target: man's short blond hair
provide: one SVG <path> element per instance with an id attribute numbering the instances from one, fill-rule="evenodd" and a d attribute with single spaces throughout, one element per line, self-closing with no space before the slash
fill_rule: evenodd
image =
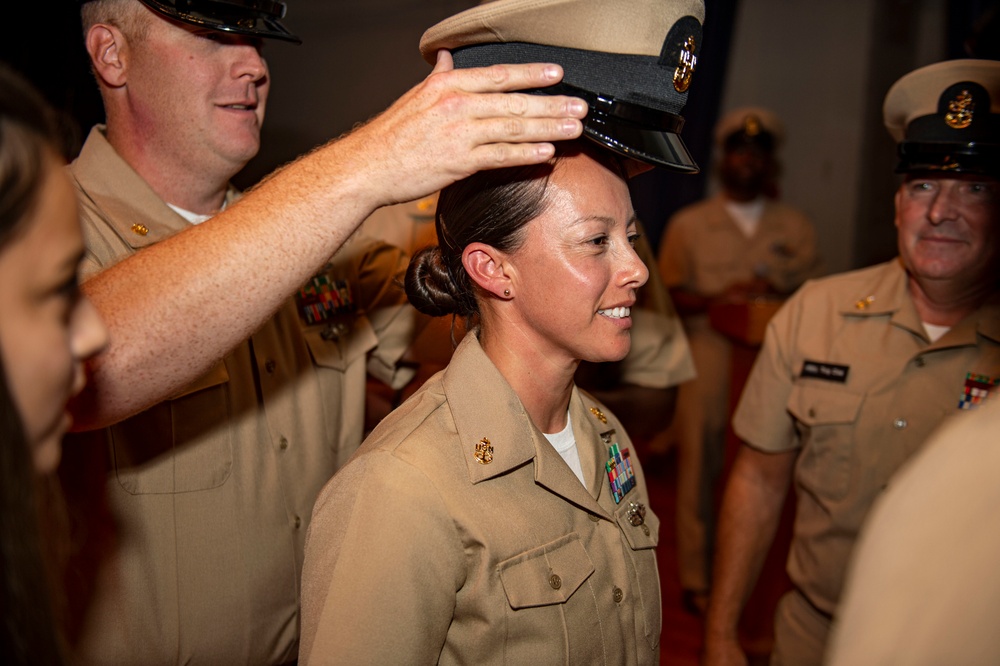
<path id="1" fill-rule="evenodd" d="M 94 25 L 102 23 L 112 25 L 121 30 L 128 40 L 134 42 L 142 41 L 148 33 L 151 23 L 150 12 L 137 0 L 93 0 L 82 5 L 81 12 L 83 31 L 85 36 Z"/>

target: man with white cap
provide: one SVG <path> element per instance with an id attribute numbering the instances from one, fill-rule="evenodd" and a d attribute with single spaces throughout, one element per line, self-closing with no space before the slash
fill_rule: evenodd
<path id="1" fill-rule="evenodd" d="M 777 612 L 773 664 L 821 664 L 832 619 L 838 611 L 845 573 L 862 521 L 897 469 L 925 444 L 930 433 L 945 419 L 992 399 L 1000 380 L 1000 123 L 1000 62 L 960 59 L 927 66 L 902 77 L 888 92 L 884 106 L 885 124 L 898 143 L 902 181 L 895 197 L 899 257 L 892 262 L 805 284 L 773 319 L 734 418 L 735 431 L 744 440 L 726 490 L 720 520 L 714 584 L 707 617 L 705 662 L 711 664 L 746 663 L 737 641 L 737 621 L 772 539 L 789 484 L 794 482 L 798 500 L 788 570 L 795 588 L 782 599 Z"/>
<path id="2" fill-rule="evenodd" d="M 779 118 L 767 109 L 747 107 L 728 112 L 716 126 L 716 143 L 719 150 L 718 174 L 721 188 L 716 195 L 681 209 L 669 221 L 659 250 L 659 271 L 682 317 L 689 338 L 698 377 L 679 387 L 677 415 L 670 427 L 670 441 L 676 443 L 678 467 L 677 520 L 678 561 L 683 605 L 690 611 L 703 614 L 708 597 L 715 518 L 715 487 L 722 470 L 729 405 L 732 342 L 709 322 L 709 308 L 717 303 L 746 300 L 749 296 L 788 296 L 808 278 L 818 276 L 819 263 L 815 230 L 803 212 L 775 199 L 772 192 L 778 166 L 776 151 L 785 134 Z"/>
<path id="3" fill-rule="evenodd" d="M 80 620 L 78 660 L 106 664 L 281 664 L 297 659 L 299 583 L 306 527 L 318 490 L 360 443 L 365 368 L 376 366 L 391 380 L 403 345 L 386 345 L 386 332 L 399 324 L 400 294 L 392 282 L 406 266 L 400 252 L 355 242 L 350 278 L 342 281 L 324 268 L 357 225 L 378 206 L 419 197 L 482 168 L 545 161 L 553 153 L 548 141 L 579 136 L 585 104 L 568 98 L 501 94 L 557 81 L 560 68 L 535 65 L 457 72 L 443 51 L 430 77 L 369 123 L 280 170 L 241 199 L 228 182 L 257 151 L 271 77 L 261 53 L 265 39 L 298 40 L 283 25 L 285 3 L 262 0 L 84 0 L 82 10 L 87 51 L 104 100 L 108 124 L 95 128 L 71 171 L 78 189 L 87 246 L 85 290 L 108 323 L 113 343 L 94 365 L 91 389 L 74 410 L 78 429 L 109 427 L 84 434 L 95 445 L 71 447 L 84 460 L 63 467 L 74 512 L 97 518 L 102 491 L 111 512 L 115 539 L 96 576 L 77 575 L 77 583 L 96 587 L 94 603 Z M 80 531 L 93 543 L 103 530 Z M 91 477 L 102 488 L 78 490 Z"/>

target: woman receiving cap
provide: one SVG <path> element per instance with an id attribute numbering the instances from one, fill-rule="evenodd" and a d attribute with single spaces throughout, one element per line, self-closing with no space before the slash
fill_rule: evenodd
<path id="1" fill-rule="evenodd" d="M 650 509 L 641 467 L 619 422 L 606 408 L 573 386 L 573 376 L 579 361 L 618 361 L 630 350 L 630 306 L 649 273 L 634 251 L 635 220 L 620 159 L 586 141 L 561 145 L 552 164 L 479 173 L 442 191 L 436 222 L 441 245 L 416 254 L 406 276 L 407 294 L 419 310 L 432 315 L 455 314 L 471 318 L 474 334 L 465 336 L 449 366 L 380 424 L 350 463 L 328 483 L 317 503 L 308 539 L 303 580 L 303 631 L 300 657 L 307 663 L 657 663 L 661 618 L 655 551 L 659 522 Z"/>
<path id="2" fill-rule="evenodd" d="M 0 631 L 0 664 L 50 664 L 62 662 L 42 554 L 36 493 L 39 476 L 53 472 L 60 459 L 61 439 L 70 424 L 65 405 L 84 385 L 83 361 L 98 352 L 106 343 L 106 330 L 88 301 L 82 298 L 77 287 L 77 270 L 84 251 L 73 188 L 64 171 L 53 136 L 49 112 L 36 92 L 6 68 L 0 67 L 0 439 L 0 605 L 3 621 Z"/>

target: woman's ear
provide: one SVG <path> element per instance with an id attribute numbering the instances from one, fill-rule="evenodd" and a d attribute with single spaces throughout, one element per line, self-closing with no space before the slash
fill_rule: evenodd
<path id="1" fill-rule="evenodd" d="M 474 283 L 484 290 L 501 299 L 508 300 L 512 294 L 509 255 L 489 245 L 477 242 L 469 244 L 464 250 L 462 256 L 463 266 Z"/>
<path id="2" fill-rule="evenodd" d="M 92 26 L 86 34 L 85 45 L 95 72 L 100 81 L 105 85 L 112 88 L 118 88 L 126 84 L 128 45 L 124 35 L 116 26 L 100 23 Z"/>

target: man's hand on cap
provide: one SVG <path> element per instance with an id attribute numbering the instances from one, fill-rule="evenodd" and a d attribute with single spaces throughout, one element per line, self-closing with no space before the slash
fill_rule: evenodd
<path id="1" fill-rule="evenodd" d="M 420 84 L 406 93 L 386 111 L 345 139 L 367 152 L 362 159 L 371 166 L 370 181 L 380 204 L 412 200 L 438 190 L 479 170 L 540 163 L 552 157 L 554 148 L 551 142 L 580 137 L 587 108 L 584 102 L 573 97 L 532 95 L 508 92 L 549 86 L 561 80 L 563 70 L 557 65 L 497 65 L 486 68 L 454 70 L 449 52 L 440 51 L 434 71 Z"/>

